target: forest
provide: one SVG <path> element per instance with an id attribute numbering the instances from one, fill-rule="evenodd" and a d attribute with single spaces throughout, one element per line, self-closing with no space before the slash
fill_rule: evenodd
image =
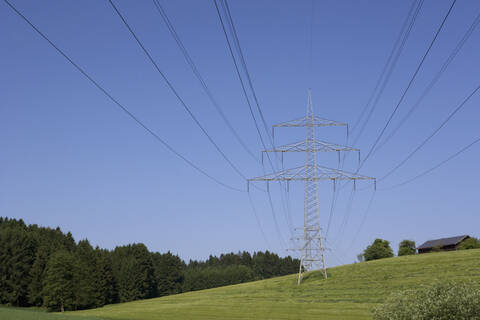
<path id="1" fill-rule="evenodd" d="M 250 253 L 245 251 L 211 256 L 205 261 L 191 260 L 187 263 L 169 251 L 165 253 L 150 252 L 144 244 L 140 243 L 118 246 L 112 250 L 93 247 L 87 239 L 76 242 L 71 233 L 63 233 L 60 228 L 40 227 L 36 225 L 26 225 L 22 219 L 12 219 L 0 217 L 0 304 L 23 307 L 31 306 L 44 307 L 51 311 L 79 310 L 100 307 L 108 304 L 124 302 L 228 285 L 269 278 L 298 272 L 299 260 L 289 256 L 281 257 L 268 251 Z"/>

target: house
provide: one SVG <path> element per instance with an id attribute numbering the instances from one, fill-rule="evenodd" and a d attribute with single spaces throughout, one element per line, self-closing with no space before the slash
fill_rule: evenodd
<path id="1" fill-rule="evenodd" d="M 442 251 L 450 251 L 457 250 L 459 244 L 470 237 L 467 235 L 462 235 L 460 236 L 430 240 L 427 241 L 417 248 L 419 254 L 431 252 L 434 249 Z"/>

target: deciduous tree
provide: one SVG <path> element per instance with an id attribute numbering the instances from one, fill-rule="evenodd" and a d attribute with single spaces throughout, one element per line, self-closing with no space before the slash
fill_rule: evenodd
<path id="1" fill-rule="evenodd" d="M 366 261 L 369 261 L 379 259 L 392 257 L 394 256 L 392 248 L 390 246 L 389 241 L 377 238 L 374 242 L 365 249 L 364 254 L 363 254 Z"/>

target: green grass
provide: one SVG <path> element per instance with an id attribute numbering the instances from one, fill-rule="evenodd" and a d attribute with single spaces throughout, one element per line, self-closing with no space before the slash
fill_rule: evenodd
<path id="1" fill-rule="evenodd" d="M 0 307 L 0 319 L 3 320 L 102 320 L 98 318 L 88 317 L 80 317 L 63 314 L 57 314 L 47 313 L 44 309 L 30 308 L 14 308 Z"/>
<path id="2" fill-rule="evenodd" d="M 159 298 L 107 306 L 97 309 L 65 313 L 68 316 L 77 317 L 82 316 L 86 320 L 94 318 L 114 320 L 192 319 L 276 319 L 371 319 L 371 309 L 377 304 L 382 302 L 391 292 L 408 288 L 413 288 L 436 280 L 451 279 L 480 282 L 480 249 L 472 250 L 399 257 L 337 267 L 328 270 L 329 279 L 325 281 L 317 271 L 307 274 L 302 285 L 297 286 L 295 275 L 225 287 L 194 292 Z"/>

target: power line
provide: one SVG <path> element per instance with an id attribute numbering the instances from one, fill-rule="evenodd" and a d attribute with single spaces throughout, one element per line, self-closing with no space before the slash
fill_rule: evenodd
<path id="1" fill-rule="evenodd" d="M 454 0 L 451 5 L 448 11 L 437 30 L 434 37 L 416 69 L 408 84 L 401 97 L 380 133 L 369 151 L 367 155 L 362 161 L 357 171 L 361 168 L 371 155 L 374 150 L 385 132 L 387 128 L 400 106 L 417 75 L 436 40 L 451 12 L 457 0 Z"/>
<path id="2" fill-rule="evenodd" d="M 424 2 L 423 0 L 413 0 L 411 5 L 403 22 L 401 29 L 397 36 L 393 46 L 383 67 L 382 71 L 370 96 L 354 124 L 352 128 L 352 133 L 356 132 L 356 130 L 367 111 L 371 107 L 361 127 L 359 132 L 353 142 L 352 146 L 355 146 L 358 142 L 373 114 L 386 87 L 389 82 L 413 28 Z M 336 202 L 341 190 L 347 186 L 348 182 L 344 182 L 346 183 L 338 186 L 337 195 L 332 198 L 327 234 L 329 233 L 330 224 L 334 214 Z M 348 153 L 345 154 L 342 158 L 340 168 L 343 168 Z M 353 198 L 349 197 L 347 207 L 351 206 L 351 202 Z M 347 140 L 345 144 L 348 145 L 348 140 L 349 136 L 347 136 Z"/>
<path id="3" fill-rule="evenodd" d="M 347 206 L 344 215 L 342 222 L 340 226 L 339 231 L 335 240 L 336 241 L 340 240 L 344 233 L 347 226 L 351 211 L 355 194 L 355 188 L 352 188 L 349 198 L 347 202 Z"/>
<path id="4" fill-rule="evenodd" d="M 326 233 L 325 234 L 325 238 L 328 238 L 328 236 L 332 220 L 333 220 L 333 214 L 334 214 L 337 197 L 337 195 L 336 188 L 335 188 L 332 194 L 332 199 L 330 207 L 329 217 L 327 225 Z"/>
<path id="5" fill-rule="evenodd" d="M 400 183 L 384 189 L 382 190 L 388 190 L 396 188 L 402 186 L 420 178 L 426 175 L 435 170 L 446 163 L 450 161 L 469 149 L 470 148 L 477 143 L 480 142 L 480 138 L 477 138 L 472 142 L 455 153 L 447 158 L 436 165 L 407 180 Z"/>
<path id="6" fill-rule="evenodd" d="M 160 69 L 158 65 L 133 30 L 115 5 L 112 0 L 109 1 L 115 11 L 129 31 L 155 68 L 162 77 L 179 101 L 197 125 L 222 156 L 228 163 L 242 178 L 247 179 L 229 159 L 212 138 L 198 120 L 175 89 L 171 83 Z M 181 50 L 192 68 L 195 74 L 202 84 L 207 93 L 212 99 L 215 106 L 215 101 L 198 71 L 180 41 L 180 39 L 174 36 L 179 46 L 185 50 Z M 262 233 L 264 232 L 257 217 L 257 222 Z M 156 6 L 163 18 L 161 7 Z M 278 228 L 277 220 L 274 221 L 277 228 Z M 171 25 L 166 21 L 170 21 L 165 19 L 167 25 Z M 256 212 L 254 212 L 256 217 L 257 216 Z"/>
<path id="7" fill-rule="evenodd" d="M 261 108 L 254 88 L 252 82 L 245 60 L 241 46 L 238 37 L 236 30 L 230 11 L 227 0 L 220 0 L 229 25 L 234 42 L 236 48 L 248 82 L 250 88 L 259 113 L 267 136 L 269 139 L 272 146 L 274 146 L 272 137 L 270 135 L 269 129 L 264 116 Z"/>
<path id="8" fill-rule="evenodd" d="M 400 128 L 408 119 L 423 100 L 430 91 L 435 85 L 462 48 L 474 31 L 477 26 L 480 22 L 480 14 L 478 14 L 471 25 L 462 38 L 453 50 L 440 69 L 422 93 L 419 98 L 412 107 L 408 110 L 407 114 L 403 117 L 399 123 L 395 128 L 379 145 L 375 151 L 376 152 L 388 142 L 396 133 Z"/>
<path id="9" fill-rule="evenodd" d="M 309 81 L 313 82 L 313 73 L 312 69 L 313 61 L 313 28 L 314 22 L 315 4 L 314 0 L 311 0 L 311 17 L 310 21 L 309 48 L 309 54 L 308 58 L 309 66 L 308 64 L 309 70 L 308 69 L 310 78 Z"/>
<path id="10" fill-rule="evenodd" d="M 222 8 L 230 29 L 230 32 L 233 38 L 235 47 L 245 74 L 259 114 L 261 118 L 265 132 L 273 149 L 274 145 L 273 138 L 269 132 L 268 126 L 258 100 L 256 92 L 254 88 L 248 68 L 246 63 L 238 36 L 229 7 L 227 0 L 220 0 L 221 2 Z M 278 182 L 280 187 L 280 191 L 281 197 L 282 208 L 286 217 L 287 223 L 289 223 L 290 209 L 288 205 L 285 205 L 285 199 L 284 190 L 281 182 Z M 290 233 L 293 233 L 292 228 L 290 225 Z M 274 168 L 272 165 L 272 169 L 274 170 L 279 167 Z M 269 157 L 270 164 L 272 164 L 270 159 Z M 274 158 L 278 161 L 277 157 Z"/>
<path id="11" fill-rule="evenodd" d="M 224 14 L 230 29 L 230 32 L 233 38 L 235 47 L 245 74 L 253 97 L 259 114 L 261 118 L 265 132 L 272 147 L 274 149 L 273 137 L 270 136 L 269 130 L 263 113 L 258 100 L 256 92 L 254 88 L 248 68 L 244 57 L 243 52 L 238 36 L 236 29 L 229 7 L 227 0 L 220 0 Z M 283 187 L 281 182 L 279 182 L 280 190 L 282 207 L 288 223 L 289 219 L 290 212 L 288 212 L 289 208 L 285 206 L 284 192 Z M 290 225 L 290 233 L 294 232 L 293 231 Z M 278 161 L 277 157 L 274 158 Z M 271 167 L 275 170 L 276 168 Z"/>
<path id="12" fill-rule="evenodd" d="M 233 50 L 221 13 L 218 5 L 217 0 L 213 0 L 216 10 L 226 41 L 235 69 L 237 75 L 241 85 L 243 93 L 245 98 L 259 138 L 262 145 L 265 150 L 267 149 L 261 133 L 249 98 L 247 92 L 246 87 L 240 72 Z M 278 223 L 276 217 L 275 210 L 272 203 L 270 193 L 269 196 L 269 203 L 274 217 L 274 221 L 276 228 L 277 233 L 283 244 L 283 238 L 280 231 L 279 232 Z M 275 170 L 274 166 L 270 157 L 267 152 L 267 158 L 273 170 Z M 265 174 L 265 169 L 262 162 L 262 168 Z"/>
<path id="13" fill-rule="evenodd" d="M 355 131 L 361 120 L 368 109 L 370 105 L 371 108 L 361 128 L 359 133 L 354 141 L 353 145 L 357 145 L 356 144 L 362 134 L 372 115 L 385 88 L 389 81 L 394 70 L 405 45 L 409 37 L 418 15 L 423 4 L 423 0 L 419 1 L 414 0 L 403 23 L 402 27 L 396 39 L 393 47 L 378 79 L 374 88 L 360 114 L 352 127 L 352 133 Z M 376 97 L 374 102 L 375 95 Z"/>
<path id="14" fill-rule="evenodd" d="M 149 52 L 145 47 L 123 16 L 115 5 L 112 0 L 108 0 L 114 10 L 120 18 L 129 31 L 150 61 L 179 101 L 184 108 L 192 119 L 201 130 L 218 152 L 239 176 L 246 180 L 247 179 L 243 174 L 232 162 L 221 149 L 201 124 L 173 86 L 172 84 L 161 70 L 156 62 L 152 57 Z"/>
<path id="15" fill-rule="evenodd" d="M 260 162 L 256 156 L 252 153 L 238 133 L 236 131 L 228 119 L 209 88 L 183 43 L 180 38 L 166 12 L 158 0 L 153 0 L 155 7 L 162 18 L 170 33 L 176 42 L 187 63 L 198 80 L 216 110 L 239 143 L 244 149 L 255 161 Z M 259 219 L 257 211 L 251 198 L 250 193 L 248 193 L 249 200 L 258 226 L 267 245 L 271 248 L 270 244 L 266 236 Z M 275 222 L 276 227 L 278 227 L 276 220 Z"/>
<path id="16" fill-rule="evenodd" d="M 170 33 L 176 42 L 185 59 L 187 63 L 190 67 L 192 71 L 200 83 L 204 91 L 210 100 L 215 109 L 239 143 L 244 149 L 255 161 L 260 162 L 258 158 L 252 153 L 226 116 L 222 109 L 215 98 L 198 69 L 188 52 L 175 29 L 166 12 L 158 0 L 152 0 L 158 12 L 162 18 L 168 29 Z"/>
<path id="17" fill-rule="evenodd" d="M 280 230 L 279 225 L 277 220 L 275 211 L 272 198 L 270 192 L 267 192 L 268 198 L 269 203 L 272 215 L 272 217 L 274 221 L 275 228 L 280 241 L 283 248 L 286 249 L 286 244 L 283 238 L 282 233 Z"/>
<path id="18" fill-rule="evenodd" d="M 250 114 L 252 118 L 255 125 L 256 130 L 259 137 L 262 145 L 264 149 L 267 149 L 260 131 L 250 100 L 247 93 L 246 88 L 244 83 L 236 60 L 233 51 L 226 29 L 224 22 L 222 17 L 216 0 L 213 0 L 215 5 L 218 17 L 221 24 L 222 28 L 232 60 L 234 64 L 237 75 L 241 84 L 242 89 L 249 108 Z M 267 157 L 273 169 L 274 167 L 269 156 L 267 152 Z"/>
<path id="19" fill-rule="evenodd" d="M 363 227 L 370 212 L 372 204 L 376 194 L 376 192 L 373 192 L 363 216 L 360 224 L 350 244 L 349 249 L 353 246 L 360 232 Z"/>
<path id="20" fill-rule="evenodd" d="M 366 118 L 361 127 L 359 132 L 351 145 L 356 146 L 359 140 L 372 116 L 385 89 L 395 69 L 402 52 L 410 35 L 419 13 L 425 1 L 421 0 L 412 2 L 410 9 L 406 17 L 392 49 L 373 90 L 367 102 L 352 128 L 352 132 L 355 132 L 369 106 L 371 106 Z M 348 152 L 342 159 L 341 168 L 343 168 L 345 160 L 348 156 Z M 339 190 L 343 189 L 347 184 L 339 186 Z M 348 144 L 348 136 L 347 140 L 346 144 Z"/>
<path id="21" fill-rule="evenodd" d="M 378 180 L 383 180 L 389 176 L 398 169 L 404 164 L 417 152 L 432 138 L 450 121 L 457 112 L 461 110 L 464 106 L 476 92 L 480 89 L 480 84 L 459 104 L 437 128 L 425 139 L 406 157 L 399 163 L 395 166 L 382 177 Z"/>
<path id="22" fill-rule="evenodd" d="M 257 211 L 254 205 L 253 201 L 249 192 L 247 192 L 250 204 L 259 228 L 261 232 L 263 238 L 269 248 L 272 249 L 272 247 L 271 246 L 260 222 L 259 216 Z"/>
<path id="23" fill-rule="evenodd" d="M 85 71 L 76 63 L 62 50 L 56 45 L 18 10 L 7 0 L 4 0 L 7 5 L 45 40 L 61 55 L 84 76 L 98 89 L 105 95 L 118 107 L 133 120 L 170 151 L 180 158 L 190 166 L 202 174 L 218 184 L 235 191 L 244 191 L 229 185 L 212 176 L 189 160 L 177 151 L 161 138 L 140 120 L 122 104 L 117 100 Z"/>

